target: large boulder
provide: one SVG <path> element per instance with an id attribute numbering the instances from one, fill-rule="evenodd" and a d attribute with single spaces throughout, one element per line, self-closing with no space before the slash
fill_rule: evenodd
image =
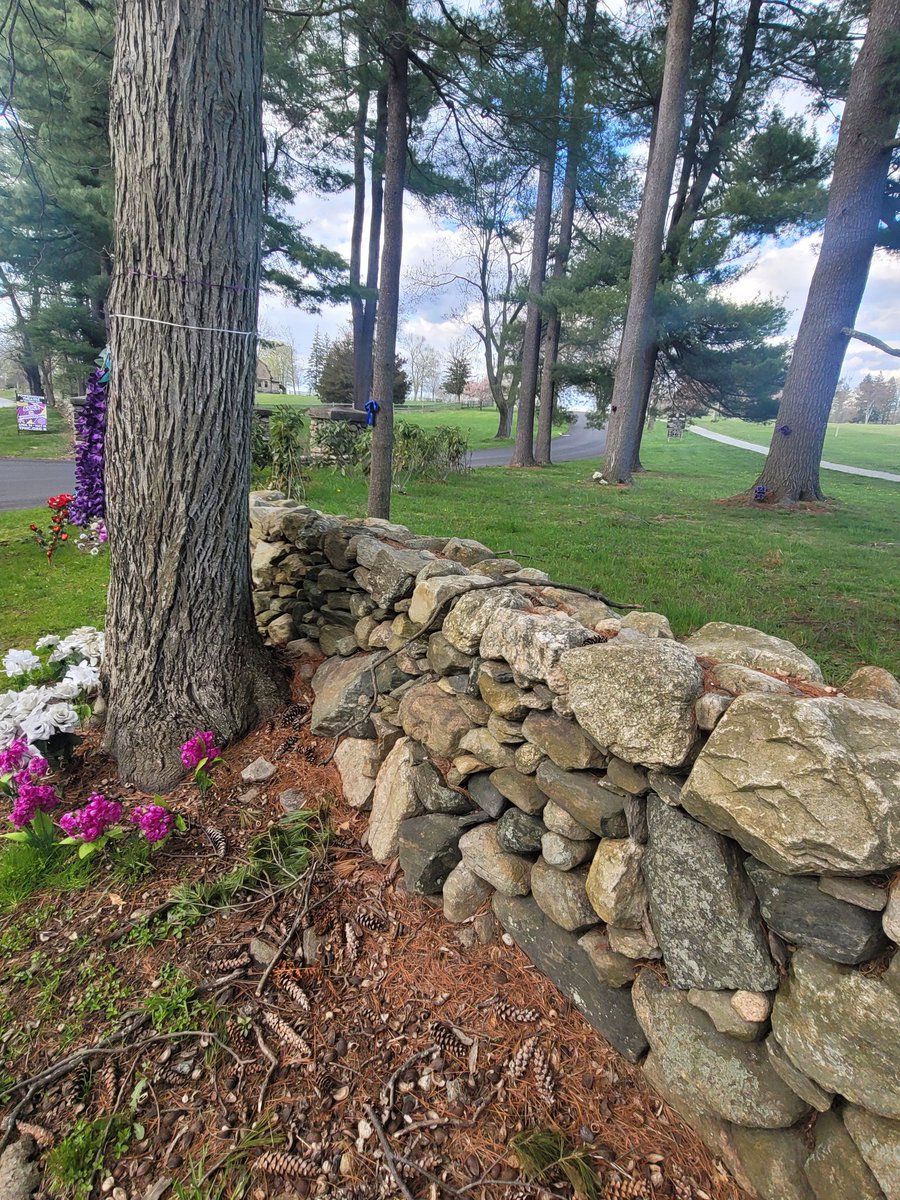
<path id="1" fill-rule="evenodd" d="M 900 1197 L 900 1122 L 887 1120 L 855 1105 L 848 1105 L 843 1112 L 844 1124 L 859 1152 L 888 1198 Z"/>
<path id="2" fill-rule="evenodd" d="M 409 610 L 409 618 L 421 626 L 430 626 L 442 608 L 446 614 L 446 608 L 454 597 L 464 594 L 474 587 L 489 585 L 492 581 L 488 577 L 469 574 L 463 576 L 449 575 L 433 576 L 423 579 L 417 583 L 413 592 Z"/>
<path id="3" fill-rule="evenodd" d="M 445 558 L 469 566 L 482 561 L 496 557 L 493 551 L 482 543 L 474 539 L 460 538 L 450 538 L 443 546 L 442 552 Z"/>
<path id="4" fill-rule="evenodd" d="M 422 812 L 415 788 L 414 743 L 407 737 L 398 741 L 381 766 L 376 781 L 368 830 L 369 851 L 378 863 L 386 863 L 398 856 L 401 828 L 405 820 Z"/>
<path id="5" fill-rule="evenodd" d="M 897 1048 L 900 1043 L 900 1003 L 888 980 L 867 976 L 854 969 L 827 960 L 802 949 L 793 954 L 788 978 L 778 990 L 772 1014 L 773 1034 L 794 1065 L 826 1090 L 840 1094 L 870 1111 L 894 1120 L 900 1119 L 900 1074 L 897 1069 Z"/>
<path id="6" fill-rule="evenodd" d="M 461 859 L 458 843 L 461 830 L 460 818 L 444 814 L 428 814 L 404 820 L 400 826 L 399 843 L 399 859 L 406 886 L 410 892 L 421 895 L 432 895 L 441 892 L 447 877 Z"/>
<path id="7" fill-rule="evenodd" d="M 892 674 L 885 669 L 874 666 L 863 666 L 852 674 L 843 687 L 845 694 L 854 698 L 874 700 L 900 708 L 900 681 Z"/>
<path id="8" fill-rule="evenodd" d="M 808 1107 L 783 1081 L 773 1069 L 763 1046 L 755 1042 L 742 1042 L 717 1031 L 707 1016 L 690 1003 L 685 993 L 666 986 L 648 969 L 638 976 L 633 992 L 636 1013 L 653 1050 L 659 1073 L 700 1109 L 722 1119 L 753 1128 L 787 1128 L 807 1113 Z"/>
<path id="9" fill-rule="evenodd" d="M 588 867 L 583 867 L 569 871 L 560 871 L 549 865 L 542 859 L 538 859 L 531 872 L 531 887 L 533 898 L 543 913 L 557 925 L 570 932 L 582 932 L 598 924 L 598 917 L 588 900 L 586 889 Z"/>
<path id="10" fill-rule="evenodd" d="M 368 591 L 378 606 L 386 608 L 390 607 L 394 602 L 411 594 L 414 586 L 415 577 L 422 568 L 434 556 L 426 552 L 396 548 L 383 544 L 369 567 Z"/>
<path id="11" fill-rule="evenodd" d="M 575 722 L 565 719 L 550 712 L 532 712 L 526 718 L 522 726 L 522 733 L 529 742 L 536 746 L 558 766 L 566 770 L 581 769 L 604 765 L 606 758 L 591 742 Z"/>
<path id="12" fill-rule="evenodd" d="M 723 622 L 709 622 L 685 640 L 685 644 L 698 656 L 791 676 L 813 682 L 821 682 L 823 677 L 818 665 L 789 641 L 745 626 Z"/>
<path id="13" fill-rule="evenodd" d="M 334 761 L 341 778 L 344 797 L 351 806 L 360 809 L 368 807 L 374 790 L 375 781 L 382 759 L 377 740 L 371 739 L 345 738 L 338 747 L 334 756 Z"/>
<path id="14" fill-rule="evenodd" d="M 829 1112 L 819 1117 L 815 1130 L 815 1146 L 804 1166 L 805 1174 L 817 1200 L 885 1200 L 884 1194 L 837 1113 Z"/>
<path id="15" fill-rule="evenodd" d="M 371 720 L 364 714 L 375 693 L 375 669 L 383 656 L 379 654 L 368 654 L 345 659 L 331 659 L 320 665 L 313 678 L 312 685 L 315 696 L 311 718 L 311 732 L 318 736 L 333 736 L 346 732 L 355 738 L 369 738 L 375 735 Z"/>
<path id="16" fill-rule="evenodd" d="M 481 643 L 481 655 L 487 659 L 500 659 L 506 661 L 521 678 L 555 686 L 562 682 L 556 668 L 563 654 L 575 647 L 584 646 L 597 640 L 597 636 L 573 618 L 563 614 L 535 614 L 518 611 L 503 611 L 495 614 L 485 629 Z"/>
<path id="17" fill-rule="evenodd" d="M 745 866 L 759 898 L 762 915 L 768 926 L 789 942 L 806 948 L 835 961 L 850 964 L 862 963 L 874 957 L 886 948 L 888 943 L 882 928 L 881 914 L 831 896 L 821 891 L 815 878 L 806 876 L 789 876 L 774 870 L 751 858 L 746 861 Z"/>
<path id="18" fill-rule="evenodd" d="M 483 634 L 488 624 L 499 611 L 525 608 L 525 598 L 518 592 L 508 587 L 481 590 L 462 596 L 443 623 L 443 634 L 457 650 L 472 654 L 478 653 Z"/>
<path id="19" fill-rule="evenodd" d="M 693 705 L 703 689 L 703 673 L 693 653 L 677 642 L 642 637 L 627 641 L 617 638 L 604 644 L 571 651 L 563 656 L 559 666 L 568 683 L 568 701 L 578 721 L 594 742 L 627 762 L 653 767 L 678 767 L 688 759 L 699 734 Z"/>
<path id="20" fill-rule="evenodd" d="M 699 755 L 681 795 L 681 804 L 700 820 L 737 840 L 745 849 L 774 869 L 789 873 L 862 874 L 890 869 L 900 862 L 900 710 L 875 702 L 843 698 L 802 698 L 748 694 L 736 698 Z"/>
<path id="21" fill-rule="evenodd" d="M 549 760 L 543 760 L 535 776 L 537 783 L 546 796 L 567 812 L 583 826 L 599 836 L 622 837 L 628 833 L 625 812 L 627 795 L 607 786 L 603 777 L 591 771 L 564 771 Z"/>
<path id="22" fill-rule="evenodd" d="M 587 877 L 587 895 L 593 910 L 608 924 L 620 927 L 637 929 L 641 928 L 647 905 L 647 892 L 641 869 L 644 847 L 629 838 L 618 839 L 605 838 L 600 843 L 593 858 Z"/>
<path id="23" fill-rule="evenodd" d="M 544 914 L 532 897 L 512 898 L 497 894 L 493 898 L 494 914 L 504 929 L 542 974 L 549 978 L 564 995 L 568 997 L 592 1026 L 617 1050 L 632 1062 L 638 1062 L 648 1043 L 635 1016 L 629 988 L 608 986 L 600 981 L 587 954 L 580 946 L 576 935 L 563 930 Z"/>
<path id="24" fill-rule="evenodd" d="M 461 741 L 472 727 L 472 723 L 464 713 L 455 699 L 439 687 L 437 683 L 424 683 L 411 688 L 403 694 L 399 707 L 398 718 L 406 734 L 425 745 L 432 753 L 442 758 L 451 758 L 458 752 Z"/>
<path id="25" fill-rule="evenodd" d="M 770 990 L 778 985 L 778 974 L 770 955 L 753 888 L 742 866 L 742 858 L 736 845 L 651 794 L 648 798 L 648 841 L 642 865 L 649 893 L 653 929 L 662 948 L 671 981 L 679 988 Z"/>

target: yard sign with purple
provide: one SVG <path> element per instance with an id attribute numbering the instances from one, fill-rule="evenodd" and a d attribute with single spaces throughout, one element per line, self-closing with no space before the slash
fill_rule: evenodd
<path id="1" fill-rule="evenodd" d="M 17 431 L 22 432 L 31 432 L 36 431 L 47 432 L 47 405 L 46 400 L 43 396 L 29 395 L 18 395 L 16 401 Z"/>

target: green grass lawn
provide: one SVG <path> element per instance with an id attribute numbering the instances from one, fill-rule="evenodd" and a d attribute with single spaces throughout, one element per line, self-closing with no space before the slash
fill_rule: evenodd
<path id="1" fill-rule="evenodd" d="M 409 495 L 396 495 L 392 516 L 422 533 L 475 537 L 562 581 L 598 588 L 615 600 L 665 612 L 680 635 L 712 619 L 752 625 L 793 640 L 819 661 L 830 681 L 840 683 L 861 663 L 874 663 L 900 673 L 900 620 L 896 600 L 900 584 L 900 489 L 897 485 L 837 475 L 828 478 L 835 503 L 827 512 L 790 514 L 765 507 L 731 507 L 717 502 L 747 488 L 759 470 L 759 456 L 692 437 L 667 442 L 661 425 L 644 441 L 647 472 L 630 491 L 591 484 L 592 462 L 572 463 L 538 471 L 479 470 L 442 484 L 414 484 Z M 43 633 L 101 620 L 107 562 L 63 551 L 51 569 L 22 533 L 35 514 L 0 514 L 0 646 L 28 645 Z M 365 481 L 319 470 L 310 487 L 309 503 L 328 511 L 359 515 L 365 511 Z"/>
<path id="2" fill-rule="evenodd" d="M 900 473 L 900 425 L 867 425 L 842 423 L 829 425 L 826 436 L 823 458 L 828 461 L 851 466 Z M 769 445 L 774 429 L 774 422 L 759 424 L 736 419 L 715 420 L 705 418 L 695 423 L 716 432 L 765 446 Z M 825 489 L 830 495 L 834 472 L 824 472 Z"/>
<path id="3" fill-rule="evenodd" d="M 16 426 L 16 415 L 15 408 L 0 408 L 0 458 L 9 457 L 36 459 L 54 459 L 72 457 L 72 440 L 68 429 L 59 412 L 53 409 L 48 410 L 48 433 L 18 433 Z"/>

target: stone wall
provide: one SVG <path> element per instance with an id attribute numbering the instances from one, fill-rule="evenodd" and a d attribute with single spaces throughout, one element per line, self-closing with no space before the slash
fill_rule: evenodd
<path id="1" fill-rule="evenodd" d="M 448 921 L 465 923 L 490 902 L 501 927 L 617 1050 L 643 1068 L 654 1089 L 691 1124 L 749 1192 L 769 1200 L 867 1200 L 900 1198 L 900 956 L 900 742 L 900 684 L 877 668 L 862 668 L 840 689 L 825 686 L 817 664 L 790 643 L 746 627 L 713 622 L 680 643 L 659 613 L 616 613 L 600 600 L 563 587 L 470 539 L 417 537 L 401 525 L 326 516 L 267 492 L 251 497 L 252 567 L 258 623 L 273 645 L 326 656 L 314 675 L 313 733 L 342 738 L 336 756 L 348 803 L 369 812 L 368 849 L 380 863 L 398 858 L 409 890 L 441 899 Z"/>

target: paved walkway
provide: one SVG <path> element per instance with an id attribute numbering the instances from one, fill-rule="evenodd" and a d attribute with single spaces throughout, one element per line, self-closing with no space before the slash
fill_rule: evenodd
<path id="1" fill-rule="evenodd" d="M 822 460 L 820 464 L 821 468 L 851 475 L 872 478 L 891 482 L 900 483 L 900 474 L 833 463 L 828 461 Z M 695 425 L 690 425 L 688 431 L 716 442 L 744 449 L 764 455 L 768 453 L 768 447 L 720 434 Z"/>
<path id="2" fill-rule="evenodd" d="M 557 463 L 595 458 L 601 455 L 605 446 L 606 431 L 588 428 L 585 413 L 576 413 L 568 432 L 552 440 L 551 455 L 553 462 Z M 474 450 L 469 457 L 471 467 L 505 466 L 509 464 L 513 451 L 513 447 L 508 446 L 495 449 Z"/>

